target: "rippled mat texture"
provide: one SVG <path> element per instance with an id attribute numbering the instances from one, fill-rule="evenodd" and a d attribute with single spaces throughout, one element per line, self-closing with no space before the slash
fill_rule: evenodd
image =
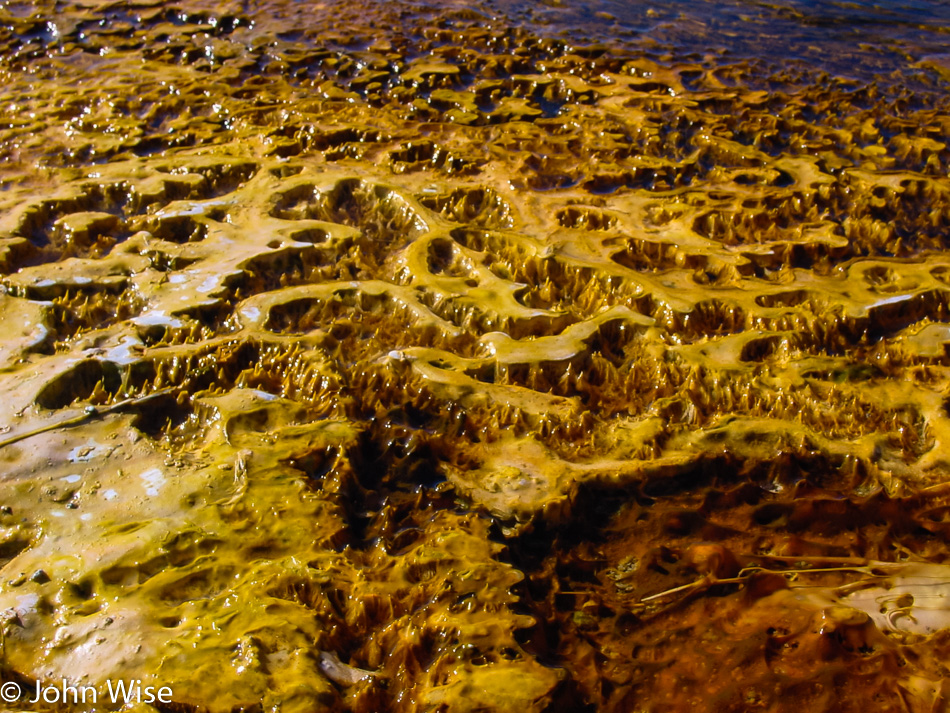
<path id="1" fill-rule="evenodd" d="M 2 676 L 27 688 L 63 680 L 100 689 L 119 678 L 174 690 L 160 711 L 365 712 L 940 711 L 950 691 L 950 415 L 950 147 L 950 10 L 937 3 L 631 3 L 189 2 L 9 2 L 0 3 L 0 586 Z M 9 703 L 16 710 L 108 710 L 98 704 Z"/>

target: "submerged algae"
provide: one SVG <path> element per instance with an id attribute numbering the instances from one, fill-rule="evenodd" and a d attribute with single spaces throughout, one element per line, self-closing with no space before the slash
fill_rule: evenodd
<path id="1" fill-rule="evenodd" d="M 122 677 L 173 688 L 175 710 L 559 710 L 926 709 L 943 704 L 945 633 L 888 631 L 840 592 L 854 568 L 880 562 L 903 596 L 902 560 L 945 563 L 947 443 L 950 163 L 946 78 L 926 59 L 870 84 L 661 46 L 584 47 L 455 6 L 373 5 L 374 31 L 353 7 L 262 2 L 254 8 L 144 3 L 3 8 L 3 95 L 16 117 L 0 127 L 1 421 L 0 538 L 4 671 L 23 680 L 67 680 L 87 686 Z M 787 569 L 822 594 L 804 597 Z"/>

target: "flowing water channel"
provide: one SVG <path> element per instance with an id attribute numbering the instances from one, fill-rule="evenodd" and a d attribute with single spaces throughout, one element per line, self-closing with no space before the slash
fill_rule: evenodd
<path id="1" fill-rule="evenodd" d="M 171 689 L 170 700 L 141 702 L 136 712 L 314 712 L 945 711 L 950 693 L 950 355 L 950 2 L 514 2 L 3 1 L 0 10 L 0 674 L 25 694 L 3 698 L 10 710 L 109 711 L 116 680 Z M 94 702 L 27 694 L 63 682 L 99 693 Z"/>

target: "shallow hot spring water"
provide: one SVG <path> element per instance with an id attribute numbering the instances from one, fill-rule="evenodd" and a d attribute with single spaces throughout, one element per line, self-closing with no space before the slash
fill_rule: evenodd
<path id="1" fill-rule="evenodd" d="M 0 677 L 10 711 L 109 711 L 124 705 L 108 696 L 119 681 L 171 692 L 125 709 L 160 713 L 800 711 L 945 711 L 950 699 L 950 39 L 950 8 L 943 2 L 531 2 L 386 2 L 0 1 Z M 32 696 L 55 685 L 96 693 L 88 696 Z"/>

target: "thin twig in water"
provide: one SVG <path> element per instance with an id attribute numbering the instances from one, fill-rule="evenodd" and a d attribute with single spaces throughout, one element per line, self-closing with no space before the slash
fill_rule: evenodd
<path id="1" fill-rule="evenodd" d="M 157 398 L 177 391 L 181 387 L 170 387 L 144 396 L 130 398 L 103 408 L 92 406 L 87 406 L 82 413 L 55 423 L 47 424 L 27 432 L 14 435 L 0 442 L 0 449 L 36 435 L 59 429 L 81 424 L 92 419 L 118 412 L 130 407 L 140 405 Z"/>
<path id="2" fill-rule="evenodd" d="M 827 568 L 803 568 L 783 570 L 775 570 L 759 566 L 755 566 L 743 568 L 736 577 L 719 579 L 708 575 L 696 581 L 660 592 L 641 599 L 639 603 L 643 603 L 693 589 L 699 588 L 705 585 L 711 586 L 722 584 L 742 583 L 758 572 L 766 572 L 775 574 L 796 576 L 802 574 L 838 572 L 860 572 L 873 576 L 874 573 L 870 571 L 866 565 L 857 565 Z M 795 561 L 803 561 L 800 557 Z"/>

